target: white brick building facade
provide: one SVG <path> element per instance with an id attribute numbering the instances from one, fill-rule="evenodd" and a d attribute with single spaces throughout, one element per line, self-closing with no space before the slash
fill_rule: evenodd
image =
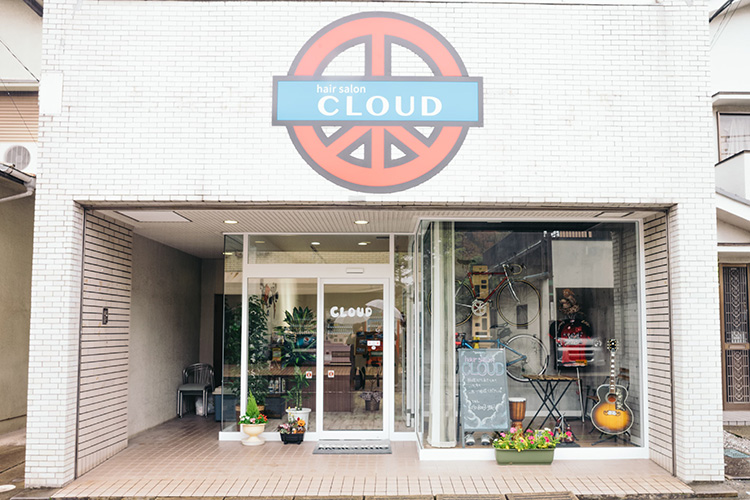
<path id="1" fill-rule="evenodd" d="M 534 209 L 643 211 L 668 208 L 670 309 L 674 403 L 673 437 L 663 426 L 651 443 L 674 443 L 675 475 L 686 481 L 721 480 L 722 474 L 719 337 L 700 333 L 717 331 L 714 189 L 708 80 L 706 6 L 704 2 L 646 1 L 563 4 L 464 2 L 176 2 L 47 0 L 45 8 L 40 130 L 40 170 L 36 208 L 31 331 L 26 484 L 58 486 L 74 478 L 75 470 L 84 207 L 144 206 L 206 208 L 333 206 L 355 209 L 441 208 L 504 209 Z M 471 129 L 459 153 L 438 175 L 418 186 L 393 194 L 362 194 L 334 185 L 313 171 L 297 153 L 284 127 L 271 127 L 272 77 L 286 74 L 299 49 L 322 27 L 343 16 L 366 11 L 397 12 L 420 20 L 444 35 L 461 55 L 470 75 L 484 78 L 484 126 Z M 48 427 L 51 412 L 58 417 L 54 441 Z M 664 454 L 651 454 L 664 468 L 673 468 Z M 403 57 L 395 67 L 408 68 L 410 61 Z"/>

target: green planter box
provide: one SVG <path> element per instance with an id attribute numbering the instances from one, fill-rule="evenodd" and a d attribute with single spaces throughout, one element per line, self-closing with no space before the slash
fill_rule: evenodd
<path id="1" fill-rule="evenodd" d="M 498 464 L 502 465 L 521 464 L 549 464 L 553 461 L 554 455 L 554 449 L 539 449 L 519 451 L 513 449 L 509 450 L 495 449 L 496 460 Z"/>

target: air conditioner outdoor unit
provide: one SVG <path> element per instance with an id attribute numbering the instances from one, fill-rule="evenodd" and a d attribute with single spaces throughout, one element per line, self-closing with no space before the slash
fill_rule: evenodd
<path id="1" fill-rule="evenodd" d="M 37 173 L 37 146 L 35 142 L 25 143 L 18 143 L 0 142 L 0 160 L 4 163 L 9 164 L 13 164 L 15 168 L 29 174 L 33 174 Z"/>

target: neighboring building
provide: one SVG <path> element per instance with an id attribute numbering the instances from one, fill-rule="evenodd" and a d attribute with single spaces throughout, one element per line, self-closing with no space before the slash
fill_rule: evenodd
<path id="1" fill-rule="evenodd" d="M 41 51 L 42 17 L 28 4 L 35 4 L 34 0 L 5 0 L 0 3 L 0 16 L 3 20 L 2 44 L 0 48 L 0 174 L 0 253 L 3 257 L 0 261 L 0 341 L 3 347 L 0 351 L 0 390 L 4 402 L 0 410 L 0 433 L 20 429 L 25 426 L 26 411 L 31 283 L 31 267 L 34 207 L 34 174 L 37 170 L 38 92 L 38 77 L 41 73 Z"/>
<path id="2" fill-rule="evenodd" d="M 746 60 L 750 55 L 750 6 L 747 1 L 734 2 L 718 13 L 719 3 L 713 4 L 711 28 L 711 88 L 717 140 L 715 144 L 718 247 L 721 313 L 721 338 L 722 346 L 724 423 L 750 423 L 750 341 L 748 333 L 748 308 L 747 275 L 750 258 L 750 105 L 750 68 L 743 64 L 734 64 L 739 60 Z"/>
<path id="3" fill-rule="evenodd" d="M 50 0 L 46 1 L 40 109 L 40 168 L 34 239 L 26 473 L 27 486 L 60 486 L 126 447 L 130 436 L 174 417 L 181 370 L 196 361 L 214 364 L 225 397 L 233 387 L 265 394 L 266 408 L 281 415 L 282 395 L 294 387 L 296 366 L 309 385 L 303 389 L 303 405 L 311 409 L 309 439 L 352 437 L 415 440 L 421 458 L 492 459 L 488 447 L 463 448 L 469 434 L 505 425 L 504 396 L 525 397 L 529 418 L 541 404 L 528 383 L 509 378 L 508 387 L 458 414 L 458 392 L 466 389 L 466 365 L 456 377 L 456 334 L 479 341 L 500 338 L 529 357 L 508 367 L 518 379 L 547 363 L 546 372 L 580 376 L 584 390 L 607 382 L 610 365 L 607 340 L 619 341 L 614 358 L 618 382 L 628 388 L 633 421 L 617 438 L 592 446 L 600 435 L 578 426 L 579 448 L 558 449 L 558 458 L 626 459 L 649 458 L 687 482 L 723 480 L 719 347 L 717 332 L 714 177 L 711 159 L 706 3 L 663 0 L 512 2 L 295 2 L 207 2 Z M 489 274 L 491 305 L 472 300 L 470 288 L 455 285 L 469 273 L 500 272 L 504 265 L 520 274 L 513 294 L 493 292 L 501 277 Z M 217 439 L 238 439 L 230 404 L 217 427 Z M 582 413 L 582 398 L 571 389 L 560 403 L 569 421 Z M 503 371 L 501 362 L 475 367 L 476 374 Z M 54 412 L 58 435 L 51 443 L 47 427 Z M 479 408 L 497 408 L 483 424 Z"/>

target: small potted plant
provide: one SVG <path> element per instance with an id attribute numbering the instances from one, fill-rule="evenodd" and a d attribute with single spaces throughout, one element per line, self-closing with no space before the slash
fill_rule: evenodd
<path id="1" fill-rule="evenodd" d="M 259 411 L 257 404 L 252 392 L 248 392 L 248 396 L 246 412 L 239 418 L 239 422 L 241 429 L 248 437 L 242 440 L 242 444 L 248 446 L 257 446 L 266 443 L 260 436 L 263 431 L 268 420 L 266 416 Z"/>
<path id="2" fill-rule="evenodd" d="M 303 408 L 302 403 L 303 389 L 309 385 L 309 383 L 298 366 L 295 366 L 293 379 L 290 382 L 287 392 L 283 397 L 289 406 L 286 410 L 289 420 L 299 418 L 304 421 L 308 421 L 311 408 Z"/>
<path id="3" fill-rule="evenodd" d="M 555 435 L 548 429 L 533 430 L 529 429 L 525 433 L 520 429 L 512 427 L 508 433 L 500 433 L 493 443 L 497 463 L 501 465 L 520 464 L 550 464 L 554 457 L 554 449 L 562 439 Z"/>
<path id="4" fill-rule="evenodd" d="M 306 422 L 300 418 L 295 418 L 290 416 L 288 422 L 280 425 L 277 430 L 280 434 L 281 439 L 284 444 L 300 444 L 303 440 L 306 427 Z"/>

